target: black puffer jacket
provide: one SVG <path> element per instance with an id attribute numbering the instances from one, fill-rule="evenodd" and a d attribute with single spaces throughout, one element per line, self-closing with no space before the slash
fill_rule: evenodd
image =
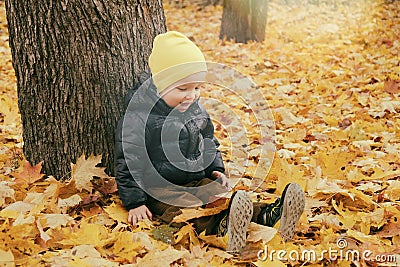
<path id="1" fill-rule="evenodd" d="M 156 178 L 158 173 L 167 181 L 177 185 L 181 185 L 207 177 L 211 178 L 212 171 L 224 172 L 224 164 L 218 148 L 219 144 L 214 135 L 214 128 L 209 116 L 203 107 L 197 102 L 191 105 L 188 110 L 182 113 L 171 108 L 160 98 L 153 83 L 149 80 L 135 91 L 127 108 L 124 117 L 119 121 L 116 132 L 115 170 L 119 194 L 124 206 L 128 210 L 146 204 L 147 196 L 144 189 L 153 186 L 158 186 L 162 184 Z"/>

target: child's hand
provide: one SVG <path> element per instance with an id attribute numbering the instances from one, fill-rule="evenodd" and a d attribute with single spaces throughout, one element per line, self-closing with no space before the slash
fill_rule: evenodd
<path id="1" fill-rule="evenodd" d="M 230 189 L 229 186 L 229 181 L 225 174 L 222 173 L 218 171 L 213 171 L 212 173 L 212 177 L 213 176 L 218 179 L 221 179 L 221 185 L 228 190 Z"/>
<path id="2" fill-rule="evenodd" d="M 148 219 L 152 220 L 152 214 L 148 208 L 144 205 L 143 205 L 136 208 L 129 210 L 128 217 L 128 222 L 132 224 L 135 228 L 138 222 L 142 220 Z"/>

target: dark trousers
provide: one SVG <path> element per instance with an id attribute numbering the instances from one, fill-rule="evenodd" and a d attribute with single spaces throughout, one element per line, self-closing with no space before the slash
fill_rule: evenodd
<path id="1" fill-rule="evenodd" d="M 173 218 L 181 214 L 182 207 L 174 206 L 157 200 L 149 196 L 148 197 L 147 205 L 151 212 L 155 215 L 163 222 L 169 224 L 172 222 Z M 206 231 L 206 234 L 216 234 L 215 231 L 217 225 L 222 218 L 222 213 L 214 215 L 191 219 L 188 223 L 193 223 L 196 230 L 199 234 L 204 231 Z M 168 194 L 172 197 L 178 199 L 182 199 L 182 203 L 199 203 L 199 207 L 204 202 L 199 198 L 197 193 L 197 197 L 187 192 L 179 192 L 175 190 L 166 188 L 160 188 L 164 194 Z M 257 218 L 261 211 L 267 204 L 261 203 L 253 203 L 253 214 L 252 221 L 257 223 Z M 212 180 L 208 178 L 205 178 L 199 181 L 194 181 L 190 183 L 184 186 L 191 187 L 198 187 L 212 182 Z M 182 224 L 171 224 L 173 225 L 178 227 L 182 226 Z"/>

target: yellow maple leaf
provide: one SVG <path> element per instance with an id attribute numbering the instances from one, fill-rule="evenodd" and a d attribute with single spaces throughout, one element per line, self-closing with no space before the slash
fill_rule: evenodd
<path id="1" fill-rule="evenodd" d="M 14 226 L 9 226 L 11 225 L 1 227 L 2 232 L 0 245 L 1 249 L 6 249 L 10 248 L 18 265 L 28 262 L 29 256 L 35 255 L 43 250 L 36 241 L 39 233 L 35 224 L 31 223 L 32 224 L 26 224 Z M 28 266 L 36 266 L 32 265 L 28 264 Z M 0 263 L 2 258 L 0 257 Z M 20 260 L 23 259 L 23 261 Z"/>
<path id="2" fill-rule="evenodd" d="M 109 243 L 108 242 L 112 239 L 112 235 L 104 225 L 96 224 L 91 224 L 85 221 L 83 221 L 79 226 L 79 227 L 75 232 L 71 232 L 67 229 L 63 228 L 64 234 L 70 238 L 59 241 L 58 243 L 65 245 L 93 244 L 97 246 L 102 246 Z"/>
<path id="3" fill-rule="evenodd" d="M 274 176 L 274 175 L 279 178 L 276 184 L 278 194 L 281 194 L 288 183 L 295 182 L 297 183 L 304 189 L 306 186 L 307 181 L 304 176 L 304 172 L 300 168 L 299 166 L 289 163 L 284 159 L 276 157 L 270 170 L 269 177 Z"/>
<path id="4" fill-rule="evenodd" d="M 12 225 L 14 226 L 26 224 L 33 224 L 35 221 L 35 217 L 31 215 L 25 216 L 21 213 L 20 213 L 13 223 Z"/>
<path id="5" fill-rule="evenodd" d="M 91 181 L 94 176 L 104 178 L 109 177 L 104 171 L 105 167 L 97 167 L 95 166 L 101 162 L 102 155 L 97 156 L 91 155 L 85 160 L 85 155 L 81 155 L 83 156 L 79 157 L 76 164 L 71 163 L 72 177 L 70 183 L 75 185 L 76 189 L 80 191 L 84 189 L 90 191 L 93 186 L 92 185 Z"/>
<path id="6" fill-rule="evenodd" d="M 104 211 L 113 219 L 119 221 L 117 222 L 122 222 L 128 224 L 128 219 L 127 221 L 128 216 L 128 212 L 125 208 L 118 204 L 114 203 L 112 203 L 112 204 L 104 208 Z"/>
<path id="7" fill-rule="evenodd" d="M 139 233 L 125 232 L 121 232 L 117 234 L 117 236 L 112 247 L 112 253 L 118 257 L 127 260 L 131 262 L 133 258 L 140 254 L 144 253 L 151 250 L 153 246 L 152 242 L 147 234 L 148 233 Z"/>
<path id="8" fill-rule="evenodd" d="M 348 166 L 350 161 L 355 158 L 355 155 L 344 151 L 340 151 L 340 149 L 333 149 L 328 152 L 322 151 L 316 155 L 316 162 L 317 166 L 320 166 L 322 170 L 322 174 L 327 177 L 333 179 L 346 179 L 345 171 Z"/>

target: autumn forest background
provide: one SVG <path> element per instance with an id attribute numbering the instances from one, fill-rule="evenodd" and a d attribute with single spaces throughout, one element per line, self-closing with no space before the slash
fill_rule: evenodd
<path id="1" fill-rule="evenodd" d="M 274 117 L 276 154 L 270 166 L 266 167 L 260 176 L 257 172 L 263 141 L 257 130 L 259 126 L 246 105 L 233 94 L 220 94 L 214 90 L 204 90 L 203 96 L 217 98 L 232 109 L 238 120 L 229 119 L 215 120 L 216 132 L 225 160 L 229 161 L 229 172 L 232 178 L 245 177 L 236 184 L 236 188 L 249 190 L 254 201 L 273 202 L 288 182 L 294 181 L 300 184 L 306 193 L 306 207 L 293 240 L 285 243 L 275 229 L 251 224 L 248 238 L 249 244 L 240 255 L 232 255 L 225 252 L 223 239 L 194 232 L 190 224 L 180 229 L 162 226 L 156 221 L 141 222 L 136 230 L 126 223 L 126 213 L 120 203 L 113 178 L 108 176 L 100 166 L 101 156 L 85 155 L 72 164 L 72 171 L 67 181 L 60 181 L 41 172 L 41 164 L 32 167 L 24 158 L 22 151 L 23 143 L 15 74 L 13 70 L 4 2 L 0 3 L 0 266 L 266 266 L 400 266 L 400 98 L 400 2 L 375 0 L 347 1 L 285 1 L 271 0 L 269 6 L 265 42 L 234 43 L 228 40 L 218 40 L 223 6 L 201 6 L 189 1 L 163 1 L 168 30 L 177 30 L 191 38 L 203 51 L 207 60 L 230 66 L 253 80 L 258 87 L 252 89 L 263 94 Z M 367 259 L 330 258 L 326 255 L 309 261 L 305 259 L 257 259 L 257 253 L 266 244 L 270 250 L 298 251 L 312 250 L 321 255 L 323 250 L 338 249 L 338 240 L 346 243 L 342 250 L 371 251 L 372 255 Z M 211 207 L 207 210 L 189 210 L 176 220 L 184 221 L 197 216 L 219 212 L 227 203 L 222 201 L 220 207 Z M 246 130 L 250 143 L 241 139 L 228 129 L 230 124 Z M 257 188 L 253 188 L 251 181 L 257 181 Z M 218 106 L 212 107 L 218 114 Z M 249 160 L 243 165 L 242 159 Z"/>

